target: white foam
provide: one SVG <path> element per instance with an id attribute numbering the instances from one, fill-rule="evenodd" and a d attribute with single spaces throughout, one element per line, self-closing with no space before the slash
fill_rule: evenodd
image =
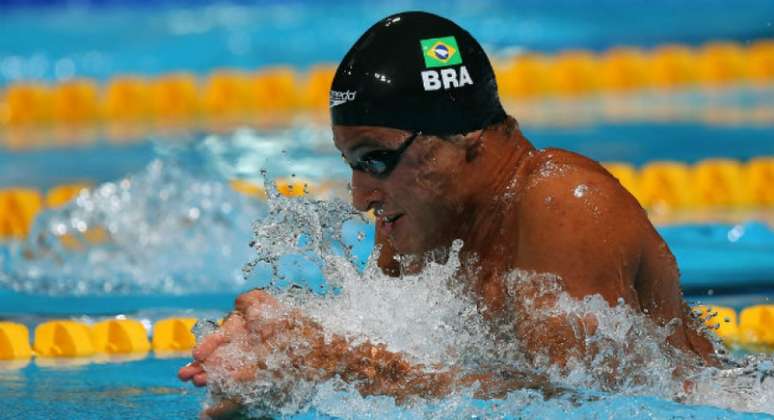
<path id="1" fill-rule="evenodd" d="M 283 304 L 301 310 L 324 327 L 328 334 L 344 335 L 356 344 L 365 340 L 386 345 L 389 350 L 403 353 L 410 361 L 443 370 L 454 367 L 470 373 L 485 366 L 495 366 L 547 375 L 555 387 L 565 390 L 564 394 L 544 402 L 541 393 L 533 390 L 511 391 L 505 399 L 486 403 L 474 400 L 475 385 L 435 402 L 415 399 L 400 407 L 389 397 L 361 397 L 352 384 L 344 384 L 337 378 L 321 384 L 293 381 L 291 373 L 278 382 L 263 378 L 233 389 L 251 401 L 251 414 L 285 414 L 313 408 L 321 413 L 346 418 L 384 417 L 407 418 L 441 418 L 466 416 L 551 415 L 579 407 L 605 404 L 610 416 L 616 413 L 615 403 L 638 413 L 664 413 L 658 404 L 642 406 L 636 398 L 659 398 L 651 401 L 677 401 L 740 410 L 774 413 L 774 397 L 771 358 L 759 357 L 733 360 L 742 368 L 701 368 L 696 357 L 676 350 L 665 341 L 676 325 L 658 326 L 643 314 L 637 313 L 622 302 L 612 307 L 598 294 L 577 301 L 562 291 L 557 276 L 515 270 L 506 279 L 509 293 L 518 301 L 522 288 L 538 285 L 536 296 L 554 296 L 553 303 L 531 314 L 534 322 L 560 314 L 572 320 L 594 315 L 599 325 L 592 334 L 577 324 L 575 331 L 588 348 L 597 347 L 597 353 L 577 353 L 564 368 L 549 364 L 547 355 L 526 356 L 509 323 L 492 324 L 482 318 L 473 299 L 466 294 L 457 274 L 460 264 L 456 254 L 462 244 L 456 243 L 446 263 L 428 262 L 423 271 L 397 279 L 383 275 L 372 258 L 363 272 L 357 270 L 347 255 L 329 243 L 338 240 L 342 222 L 354 213 L 342 203 L 273 197 L 270 203 L 270 217 L 255 225 L 257 260 L 275 265 L 283 253 L 314 253 L 328 282 L 333 286 L 326 294 L 275 291 Z M 272 358 L 275 368 L 290 372 L 294 369 L 279 354 Z M 686 394 L 683 381 L 694 381 L 696 390 Z M 234 351 L 229 357 L 248 359 L 253 356 Z M 309 236 L 302 247 L 298 247 L 300 234 Z M 222 381 L 229 382 L 229 375 L 221 375 Z M 679 366 L 684 373 L 674 375 Z"/>
<path id="2" fill-rule="evenodd" d="M 247 231 L 251 222 L 261 215 L 265 207 L 233 191 L 227 183 L 199 176 L 171 161 L 155 160 L 139 173 L 117 181 L 106 183 L 81 193 L 67 206 L 40 214 L 27 240 L 10 244 L 0 252 L 8 252 L 0 260 L 7 269 L 0 272 L 0 285 L 17 291 L 56 294 L 180 293 L 236 291 L 246 286 L 238 266 L 249 256 Z M 90 231 L 102 231 L 107 240 L 95 241 L 88 236 Z M 64 246 L 66 238 L 77 246 Z"/>

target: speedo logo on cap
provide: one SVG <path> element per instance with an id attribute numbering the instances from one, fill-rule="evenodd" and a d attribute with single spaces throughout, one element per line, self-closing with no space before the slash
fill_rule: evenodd
<path id="1" fill-rule="evenodd" d="M 463 62 L 456 40 L 454 36 L 447 36 L 445 37 L 433 38 L 420 40 L 420 44 L 423 54 L 425 68 L 429 69 L 441 67 L 448 67 L 462 64 Z M 446 90 L 452 88 L 456 88 L 474 84 L 466 67 L 463 65 L 458 68 L 451 67 L 438 70 L 426 70 L 421 72 L 421 75 L 424 91 L 432 91 L 442 89 Z"/>
<path id="2" fill-rule="evenodd" d="M 354 101 L 356 97 L 356 91 L 339 91 L 331 90 L 329 96 L 329 107 L 332 108 L 350 101 Z"/>

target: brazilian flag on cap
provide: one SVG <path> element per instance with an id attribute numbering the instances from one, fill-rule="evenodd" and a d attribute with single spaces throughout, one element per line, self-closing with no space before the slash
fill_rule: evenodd
<path id="1" fill-rule="evenodd" d="M 426 68 L 432 68 L 449 66 L 461 64 L 462 60 L 456 40 L 454 36 L 445 36 L 447 37 L 433 38 L 420 40 L 420 44 L 422 49 Z"/>

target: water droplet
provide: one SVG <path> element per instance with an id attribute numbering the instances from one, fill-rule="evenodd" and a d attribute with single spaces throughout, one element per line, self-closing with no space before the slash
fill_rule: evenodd
<path id="1" fill-rule="evenodd" d="M 744 226 L 740 224 L 738 224 L 733 227 L 733 228 L 728 231 L 727 237 L 730 242 L 737 242 L 744 235 L 745 231 Z"/>
<path id="2" fill-rule="evenodd" d="M 573 189 L 573 194 L 576 198 L 580 198 L 584 196 L 588 190 L 587 186 L 583 184 L 579 184 L 581 185 L 576 186 L 574 190 Z"/>

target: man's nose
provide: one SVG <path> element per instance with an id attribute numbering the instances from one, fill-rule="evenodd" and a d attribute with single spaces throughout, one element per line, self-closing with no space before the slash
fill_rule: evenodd
<path id="1" fill-rule="evenodd" d="M 361 171 L 353 171 L 351 184 L 352 192 L 352 201 L 355 208 L 361 211 L 366 211 L 382 204 L 384 200 L 384 195 L 378 180 Z"/>

